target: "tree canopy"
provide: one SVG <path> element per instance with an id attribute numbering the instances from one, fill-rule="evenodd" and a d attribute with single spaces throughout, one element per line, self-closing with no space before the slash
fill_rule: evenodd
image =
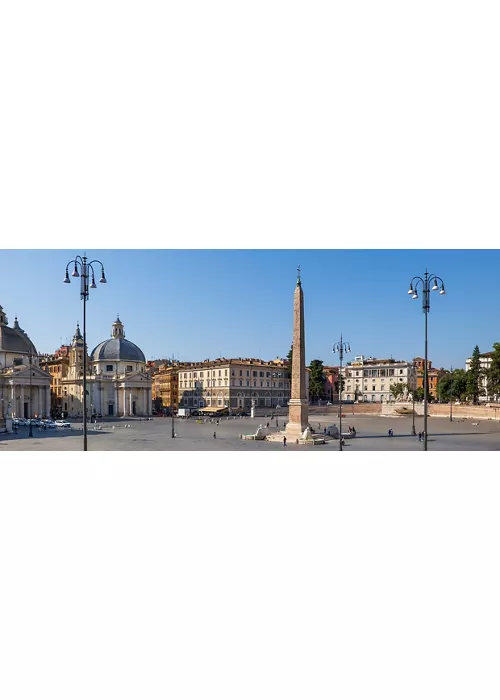
<path id="1" fill-rule="evenodd" d="M 479 396 L 484 393 L 481 383 L 481 379 L 483 375 L 481 368 L 480 353 L 478 345 L 476 345 L 472 353 L 469 371 L 467 373 L 467 392 L 468 396 L 475 405 L 479 402 Z"/>
<path id="2" fill-rule="evenodd" d="M 409 387 L 407 383 L 393 383 L 395 384 L 390 384 L 389 388 L 391 393 L 395 399 L 397 399 L 404 394 L 406 390 L 409 390 Z"/>
<path id="3" fill-rule="evenodd" d="M 310 369 L 309 392 L 311 396 L 317 399 L 320 399 L 324 397 L 324 384 L 323 361 L 317 359 L 311 361 L 309 368 Z"/>
<path id="4" fill-rule="evenodd" d="M 463 400 L 467 398 L 467 372 L 462 369 L 456 369 L 451 372 L 448 372 L 439 379 L 437 388 L 438 394 L 441 400 L 447 402 L 453 399 L 456 400 L 458 399 Z"/>
<path id="5" fill-rule="evenodd" d="M 493 343 L 493 351 L 491 365 L 487 372 L 488 390 L 488 394 L 491 396 L 495 396 L 497 400 L 500 396 L 500 342 Z"/>

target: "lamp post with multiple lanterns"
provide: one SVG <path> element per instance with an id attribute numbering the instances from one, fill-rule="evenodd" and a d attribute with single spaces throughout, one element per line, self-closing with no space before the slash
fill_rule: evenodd
<path id="1" fill-rule="evenodd" d="M 428 385 L 428 315 L 430 308 L 430 291 L 439 291 L 440 296 L 445 294 L 444 282 L 441 278 L 433 274 L 428 273 L 426 269 L 424 277 L 416 276 L 412 278 L 408 292 L 408 294 L 412 295 L 412 299 L 418 299 L 418 286 L 422 286 L 422 305 L 425 318 L 425 341 L 424 364 L 424 451 L 427 451 L 427 441 L 428 437 L 427 428 Z M 429 286 L 433 282 L 432 288 Z"/>
<path id="2" fill-rule="evenodd" d="M 107 282 L 102 262 L 98 260 L 87 261 L 86 253 L 83 257 L 79 256 L 68 262 L 66 269 L 64 283 L 71 283 L 68 272 L 69 265 L 73 265 L 74 268 L 71 277 L 81 277 L 81 290 L 80 295 L 83 302 L 83 450 L 87 452 L 87 371 L 86 350 L 87 346 L 86 341 L 86 303 L 89 297 L 89 288 L 96 289 L 95 274 L 93 264 L 96 263 L 101 266 L 101 277 L 99 282 L 103 284 Z M 89 286 L 89 278 L 91 275 L 91 282 Z"/>
<path id="3" fill-rule="evenodd" d="M 340 341 L 333 345 L 332 352 L 334 353 L 338 352 L 340 361 L 339 380 L 339 448 L 341 452 L 343 450 L 342 441 L 342 385 L 343 381 L 342 372 L 342 367 L 344 351 L 346 353 L 351 352 L 349 343 L 344 342 L 341 333 Z"/>

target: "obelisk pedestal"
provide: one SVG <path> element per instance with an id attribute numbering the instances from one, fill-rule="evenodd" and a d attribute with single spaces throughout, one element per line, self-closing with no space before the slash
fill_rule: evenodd
<path id="1" fill-rule="evenodd" d="M 294 317 L 292 363 L 291 392 L 291 398 L 289 402 L 289 418 L 285 432 L 287 440 L 294 441 L 301 439 L 304 432 L 308 427 L 308 399 L 306 390 L 305 369 L 305 343 L 304 320 L 304 309 L 303 294 L 300 277 L 300 268 L 299 266 L 297 283 L 294 294 Z"/>

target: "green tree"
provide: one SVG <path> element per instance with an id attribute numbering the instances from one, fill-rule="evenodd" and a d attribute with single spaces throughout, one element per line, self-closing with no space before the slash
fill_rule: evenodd
<path id="1" fill-rule="evenodd" d="M 465 400 L 467 395 L 467 372 L 463 369 L 458 369 L 453 371 L 453 377 L 451 387 L 451 393 L 452 399 L 457 400 Z"/>
<path id="2" fill-rule="evenodd" d="M 288 367 L 289 365 L 290 373 L 291 371 L 292 366 L 293 350 L 293 344 L 291 344 L 290 349 L 287 355 Z"/>
<path id="3" fill-rule="evenodd" d="M 413 397 L 415 401 L 423 401 L 424 399 L 424 388 L 422 387 L 417 387 L 413 392 Z"/>
<path id="4" fill-rule="evenodd" d="M 310 371 L 309 392 L 312 398 L 320 399 L 324 397 L 324 384 L 323 361 L 319 360 L 312 360 L 309 367 Z"/>
<path id="5" fill-rule="evenodd" d="M 467 395 L 467 373 L 462 369 L 457 369 L 442 376 L 438 383 L 438 396 L 440 396 L 442 401 L 459 400 L 464 400 Z"/>
<path id="6" fill-rule="evenodd" d="M 452 372 L 448 372 L 444 375 L 438 380 L 437 389 L 437 394 L 440 398 L 441 401 L 446 402 L 450 401 L 452 394 L 453 377 Z"/>
<path id="7" fill-rule="evenodd" d="M 500 342 L 493 343 L 493 352 L 490 367 L 487 372 L 488 390 L 488 395 L 495 397 L 498 402 L 500 395 Z"/>
<path id="8" fill-rule="evenodd" d="M 389 388 L 392 395 L 397 400 L 400 396 L 404 395 L 405 390 L 409 390 L 408 384 L 406 383 L 393 383 L 395 384 L 390 384 Z"/>
<path id="9" fill-rule="evenodd" d="M 472 399 L 473 404 L 477 404 L 479 401 L 479 396 L 483 394 L 481 383 L 481 379 L 483 375 L 481 368 L 480 355 L 480 351 L 478 345 L 476 345 L 473 351 L 471 359 L 469 371 L 467 373 L 467 393 L 469 398 Z"/>

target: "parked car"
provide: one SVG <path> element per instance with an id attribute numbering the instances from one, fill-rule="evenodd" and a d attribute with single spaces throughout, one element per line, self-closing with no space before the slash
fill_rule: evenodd
<path id="1" fill-rule="evenodd" d="M 67 421 L 61 419 L 55 421 L 55 427 L 71 427 L 71 424 Z"/>
<path id="2" fill-rule="evenodd" d="M 56 423 L 52 420 L 50 419 L 46 419 L 48 420 L 42 420 L 41 422 L 41 426 L 45 426 L 47 428 L 51 428 L 55 429 L 57 427 Z"/>

